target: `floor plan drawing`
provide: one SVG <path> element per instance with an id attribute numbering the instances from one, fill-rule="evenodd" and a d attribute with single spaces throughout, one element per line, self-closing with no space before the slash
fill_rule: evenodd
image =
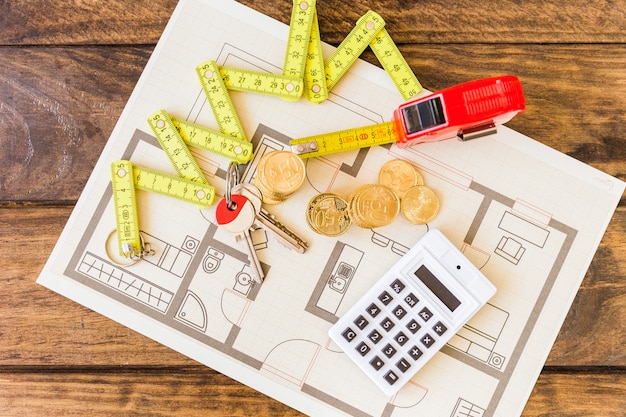
<path id="1" fill-rule="evenodd" d="M 109 141 L 80 200 L 38 282 L 227 375 L 311 415 L 398 417 L 421 415 L 448 416 L 519 416 L 624 187 L 623 183 L 504 127 L 496 135 L 468 142 L 448 141 L 401 149 L 392 144 L 306 160 L 307 181 L 286 203 L 265 207 L 310 244 L 304 255 L 288 250 L 262 229 L 251 236 L 266 277 L 263 285 L 254 282 L 245 252 L 215 221 L 215 206 L 204 209 L 160 195 L 137 191 L 139 225 L 154 254 L 132 265 L 116 263 L 106 250 L 115 226 L 108 165 L 117 159 L 175 174 L 174 169 L 149 129 L 145 119 L 157 109 L 163 108 L 178 117 L 213 128 L 217 126 L 193 68 L 209 58 L 234 67 L 280 72 L 286 40 L 286 27 L 237 3 L 183 0 L 178 6 Z M 328 337 L 328 330 L 378 278 L 431 228 L 440 229 L 497 286 L 497 293 L 403 389 L 392 398 L 385 397 Z M 288 149 L 290 139 L 386 121 L 402 100 L 381 69 L 359 61 L 323 104 L 284 101 L 276 97 L 234 92 L 231 97 L 254 150 L 254 158 L 241 169 L 243 182 L 253 182 L 260 157 L 272 150 Z M 426 225 L 413 225 L 400 216 L 391 225 L 373 230 L 354 227 L 335 239 L 315 234 L 305 223 L 305 207 L 315 194 L 329 190 L 345 197 L 359 185 L 377 182 L 379 167 L 396 157 L 410 162 L 423 174 L 425 183 L 437 193 L 442 207 L 435 221 Z M 194 148 L 191 152 L 220 199 L 224 193 L 228 159 Z"/>

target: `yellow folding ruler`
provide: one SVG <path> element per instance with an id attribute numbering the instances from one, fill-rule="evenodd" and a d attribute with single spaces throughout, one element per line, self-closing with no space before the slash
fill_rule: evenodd
<path id="1" fill-rule="evenodd" d="M 306 99 L 314 103 L 320 103 L 328 98 L 328 88 L 326 82 L 324 60 L 322 52 L 322 46 L 318 21 L 316 11 L 313 17 L 310 33 L 309 43 L 307 52 L 304 79 L 304 95 Z"/>
<path id="2" fill-rule="evenodd" d="M 183 140 L 187 145 L 206 150 L 230 159 L 240 164 L 245 164 L 253 157 L 253 148 L 252 143 L 230 136 L 221 133 L 197 124 L 177 118 L 171 115 L 169 115 L 173 125 L 177 130 Z"/>
<path id="3" fill-rule="evenodd" d="M 204 184 L 209 184 L 202 172 L 169 116 L 165 110 L 159 110 L 152 114 L 148 119 L 148 123 L 160 144 L 174 166 L 175 169 L 182 178 L 192 181 Z"/>
<path id="4" fill-rule="evenodd" d="M 173 175 L 134 165 L 130 161 L 120 160 L 111 163 L 111 176 L 113 197 L 115 212 L 119 252 L 121 256 L 133 259 L 141 257 L 144 252 L 140 233 L 136 194 L 136 189 L 156 193 L 192 203 L 199 207 L 210 207 L 215 198 L 215 190 L 212 186 L 198 183 Z"/>
<path id="5" fill-rule="evenodd" d="M 283 68 L 283 75 L 294 77 L 302 79 L 304 77 L 312 25 L 315 13 L 315 0 L 293 0 L 293 5 L 289 29 L 289 33 L 287 46 Z"/>
<path id="6" fill-rule="evenodd" d="M 286 100 L 295 101 L 299 100 L 302 95 L 303 89 L 303 79 L 300 77 L 296 77 L 288 75 L 282 75 L 259 71 L 235 68 L 224 66 L 219 66 L 219 70 L 226 88 L 230 90 L 258 93 L 279 97 Z"/>
<path id="7" fill-rule="evenodd" d="M 384 123 L 366 126 L 307 137 L 290 140 L 291 151 L 303 158 L 308 158 L 320 156 L 377 145 L 380 145 L 397 142 L 397 138 L 393 129 L 393 121 Z"/>
<path id="8" fill-rule="evenodd" d="M 246 136 L 223 79 L 219 67 L 215 61 L 207 61 L 196 67 L 197 75 L 211 107 L 221 133 L 243 140 L 247 140 Z"/>

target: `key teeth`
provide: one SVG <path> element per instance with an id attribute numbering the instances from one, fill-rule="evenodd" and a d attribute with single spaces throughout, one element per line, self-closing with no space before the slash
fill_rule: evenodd
<path id="1" fill-rule="evenodd" d="M 275 227 L 284 233 L 296 242 L 297 248 L 278 239 L 276 240 L 287 248 L 295 250 L 300 253 L 304 253 L 308 248 L 308 244 L 299 237 L 276 219 L 277 218 L 262 207 L 259 215 L 266 219 L 270 223 Z"/>

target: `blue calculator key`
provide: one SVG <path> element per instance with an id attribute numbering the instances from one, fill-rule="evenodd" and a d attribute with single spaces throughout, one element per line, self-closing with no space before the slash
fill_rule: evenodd
<path id="1" fill-rule="evenodd" d="M 441 336 L 442 335 L 447 331 L 447 327 L 441 322 L 439 320 L 433 327 L 433 331 L 439 335 Z"/>
<path id="2" fill-rule="evenodd" d="M 395 279 L 390 286 L 393 291 L 398 294 L 405 288 L 405 284 L 399 279 Z"/>

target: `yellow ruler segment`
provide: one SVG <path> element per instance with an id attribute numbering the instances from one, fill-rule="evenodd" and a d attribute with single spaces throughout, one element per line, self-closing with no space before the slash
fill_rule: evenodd
<path id="1" fill-rule="evenodd" d="M 393 130 L 393 122 L 384 123 L 366 126 L 307 137 L 290 140 L 291 152 L 298 154 L 302 159 L 321 156 L 377 145 L 392 143 L 396 142 L 397 138 Z"/>
<path id="2" fill-rule="evenodd" d="M 328 90 L 332 89 L 335 85 L 357 59 L 375 37 L 383 28 L 385 23 L 381 16 L 370 10 L 358 20 L 355 27 L 341 43 L 325 63 L 325 71 Z"/>
<path id="3" fill-rule="evenodd" d="M 384 27 L 374 38 L 370 44 L 372 50 L 398 89 L 402 96 L 407 101 L 421 92 L 423 88 L 408 64 L 400 52 L 395 43 Z"/>
<path id="4" fill-rule="evenodd" d="M 265 72 L 222 66 L 218 68 L 226 88 L 231 90 L 258 93 L 276 96 L 286 100 L 295 101 L 299 100 L 302 95 L 303 89 L 303 79 L 290 76 L 282 75 Z"/>
<path id="5" fill-rule="evenodd" d="M 304 77 L 309 40 L 315 12 L 315 0 L 293 0 L 293 5 L 289 29 L 289 33 L 287 46 L 283 68 L 283 75 L 294 77 L 301 79 Z"/>
<path id="6" fill-rule="evenodd" d="M 246 136 L 227 89 L 222 78 L 219 67 L 215 61 L 207 61 L 196 67 L 197 75 L 209 102 L 221 133 L 243 140 L 247 140 Z"/>
<path id="7" fill-rule="evenodd" d="M 188 202 L 200 207 L 209 207 L 213 202 L 215 198 L 215 190 L 212 186 L 191 181 L 177 176 L 138 166 L 132 166 L 132 179 L 136 188 L 145 191 L 156 193 Z"/>
<path id="8" fill-rule="evenodd" d="M 164 110 L 159 110 L 152 114 L 148 119 L 148 123 L 156 137 L 180 176 L 185 179 L 204 184 L 208 184 L 208 182 L 181 136 L 172 122 L 168 113 Z"/>
<path id="9" fill-rule="evenodd" d="M 322 53 L 322 45 L 317 16 L 315 11 L 310 33 L 304 77 L 304 94 L 307 99 L 314 103 L 320 103 L 328 98 L 328 88 L 326 82 L 326 78 L 323 54 Z"/>
<path id="10" fill-rule="evenodd" d="M 172 123 L 179 133 L 182 139 L 187 145 L 206 150 L 211 152 L 228 158 L 240 164 L 245 164 L 253 157 L 253 148 L 252 143 L 226 135 L 208 128 L 191 122 L 176 118 L 170 115 Z"/>
<path id="11" fill-rule="evenodd" d="M 135 191 L 132 168 L 132 164 L 128 161 L 121 160 L 111 163 L 111 173 L 112 189 L 115 212 L 119 254 L 124 257 L 129 258 L 133 258 L 139 256 L 143 251 L 138 220 L 138 214 Z"/>

